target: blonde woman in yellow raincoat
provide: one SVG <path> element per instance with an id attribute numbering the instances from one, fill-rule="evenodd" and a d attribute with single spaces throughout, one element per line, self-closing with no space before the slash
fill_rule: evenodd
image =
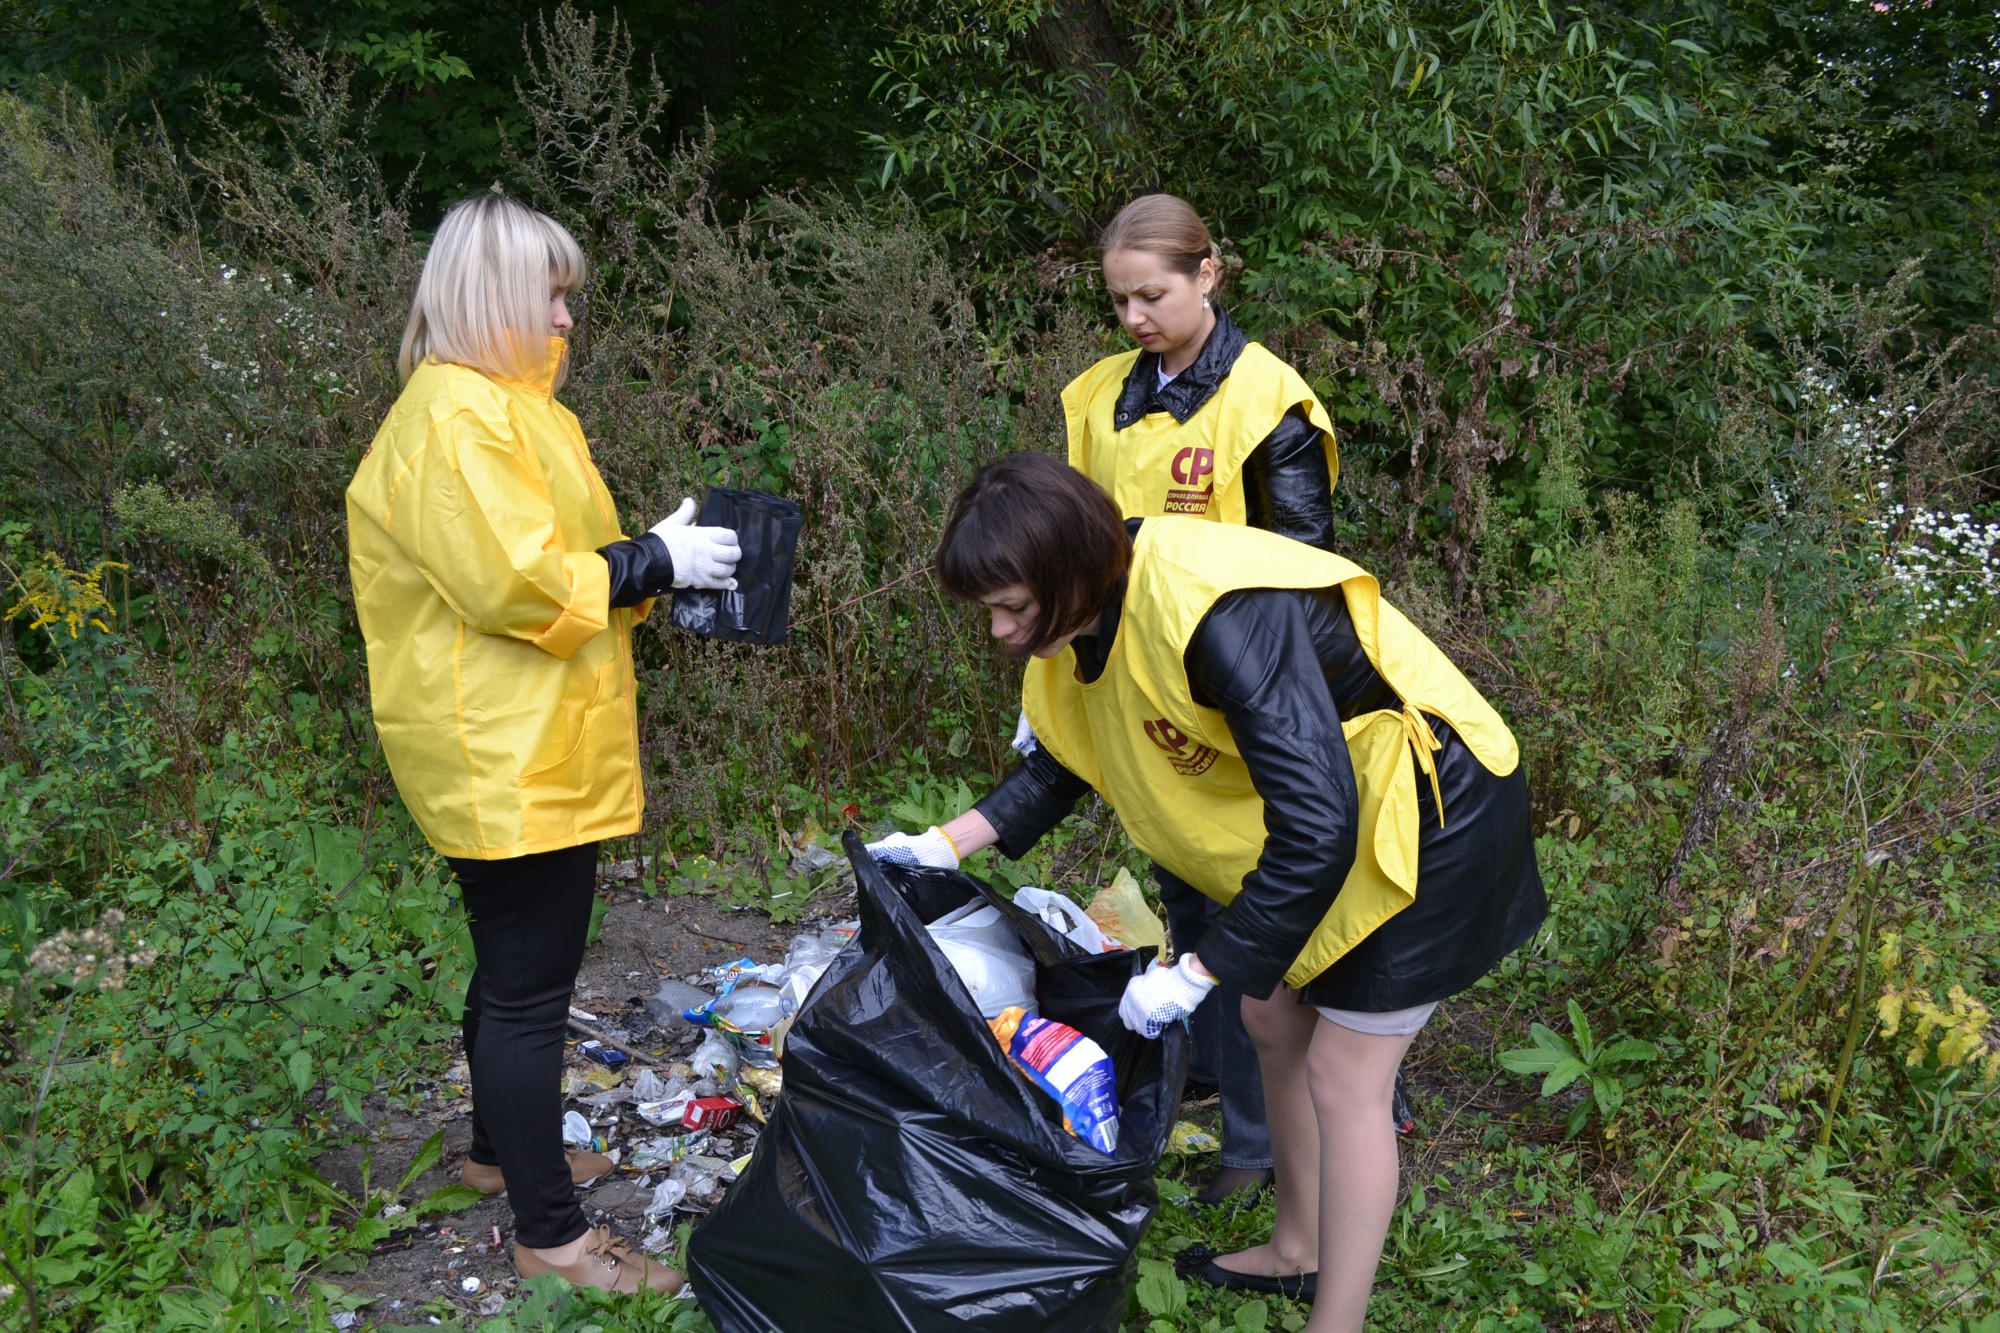
<path id="1" fill-rule="evenodd" d="M 449 861 L 462 887 L 476 957 L 462 1025 L 476 1103 L 464 1182 L 489 1193 L 507 1187 L 515 1216 L 515 1268 L 524 1277 L 551 1271 L 580 1286 L 674 1291 L 682 1278 L 585 1221 L 573 1185 L 609 1172 L 607 1158 L 563 1151 L 559 1072 L 569 1000 L 588 932 L 599 840 L 639 830 L 642 804 L 630 631 L 655 596 L 675 586 L 730 587 L 739 552 L 733 531 L 692 526 L 693 501 L 637 539 L 626 538 L 576 417 L 554 398 L 566 370 L 567 296 L 585 279 L 584 255 L 561 224 L 496 191 L 456 205 L 442 222 L 420 276 L 398 363 L 405 385 L 348 488 L 350 568 L 367 653 L 374 719 L 399 792 L 423 833 Z"/>

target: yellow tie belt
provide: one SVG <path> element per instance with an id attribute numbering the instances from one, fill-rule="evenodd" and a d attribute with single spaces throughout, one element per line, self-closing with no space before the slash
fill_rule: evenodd
<path id="1" fill-rule="evenodd" d="M 1441 830 L 1445 826 L 1440 782 L 1433 754 L 1442 750 L 1442 744 L 1435 736 L 1423 714 L 1413 705 L 1406 703 L 1400 715 L 1403 732 L 1413 751 L 1416 763 L 1420 770 L 1428 776 L 1433 792 Z"/>

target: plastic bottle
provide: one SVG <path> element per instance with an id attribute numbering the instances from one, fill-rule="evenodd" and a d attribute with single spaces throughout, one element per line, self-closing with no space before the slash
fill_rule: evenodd
<path id="1" fill-rule="evenodd" d="M 646 1010 L 656 1023 L 664 1025 L 683 1020 L 684 1011 L 704 1005 L 712 998 L 710 993 L 671 977 L 663 979 L 656 994 L 646 1001 Z"/>
<path id="2" fill-rule="evenodd" d="M 713 1011 L 717 1017 L 743 1033 L 767 1033 L 783 1015 L 780 992 L 776 987 L 760 984 L 743 984 L 715 1001 Z"/>
<path id="3" fill-rule="evenodd" d="M 781 1009 L 788 1016 L 796 1013 L 820 978 L 831 967 L 829 962 L 801 966 L 789 970 L 780 988 Z"/>

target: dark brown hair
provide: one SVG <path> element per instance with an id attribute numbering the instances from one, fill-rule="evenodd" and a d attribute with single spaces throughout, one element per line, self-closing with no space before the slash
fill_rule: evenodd
<path id="1" fill-rule="evenodd" d="M 1026 652 L 1033 652 L 1092 621 L 1130 566 L 1131 548 L 1120 513 L 1110 497 L 1085 475 L 1046 455 L 1022 451 L 981 467 L 971 484 L 954 501 L 935 556 L 936 575 L 950 596 L 975 601 L 1014 584 L 1024 586 L 1040 609 Z"/>
<path id="2" fill-rule="evenodd" d="M 1110 221 L 1099 238 L 1100 254 L 1120 249 L 1142 251 L 1159 256 L 1169 269 L 1194 278 L 1205 258 L 1216 262 L 1216 284 L 1220 287 L 1224 270 L 1219 249 L 1198 212 L 1182 198 L 1158 192 L 1133 199 Z"/>

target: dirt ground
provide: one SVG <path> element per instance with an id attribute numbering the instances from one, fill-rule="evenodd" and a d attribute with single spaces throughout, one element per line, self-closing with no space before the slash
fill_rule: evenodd
<path id="1" fill-rule="evenodd" d="M 693 1050 L 702 1033 L 682 1021 L 655 1026 L 642 1007 L 664 976 L 714 988 L 707 970 L 745 956 L 759 963 L 782 961 L 792 938 L 856 916 L 850 880 L 847 891 L 824 890 L 801 921 L 779 925 L 755 909 L 733 909 L 721 898 L 695 894 L 648 899 L 614 883 L 599 940 L 586 953 L 572 1005 L 595 1018 L 589 1026 L 652 1059 L 663 1073 Z M 432 1319 L 469 1324 L 502 1311 L 518 1283 L 511 1266 L 511 1211 L 503 1196 L 497 1196 L 395 1233 L 356 1273 L 327 1276 L 367 1300 L 352 1328 L 430 1327 Z M 1403 1143 L 1404 1180 L 1422 1179 L 1469 1148 L 1475 1132 L 1468 1120 L 1489 1124 L 1535 1099 L 1496 1082 L 1491 1033 L 1499 1014 L 1486 1011 L 1474 992 L 1446 1008 L 1421 1037 L 1404 1069 L 1419 1128 Z M 443 1130 L 444 1157 L 400 1196 L 405 1205 L 457 1180 L 471 1137 L 463 1057 L 454 1043 L 436 1048 L 437 1071 L 402 1098 L 371 1100 L 367 1140 L 330 1153 L 317 1164 L 328 1181 L 358 1198 L 365 1162 L 373 1186 L 394 1185 L 432 1134 Z M 636 1168 L 627 1160 L 609 1177 L 580 1192 L 587 1217 L 632 1240 L 665 1243 L 660 1221 L 670 1229 L 698 1221 L 715 1200 L 690 1197 L 666 1220 L 643 1216 L 663 1171 Z M 673 1132 L 644 1123 L 629 1103 L 603 1112 L 583 1108 L 596 1131 L 629 1159 L 635 1144 Z M 579 1109 L 575 1097 L 600 1091 L 582 1079 L 609 1073 L 572 1050 L 566 1059 L 567 1109 Z M 747 1118 L 700 1150 L 727 1160 L 750 1153 L 757 1127 Z M 1213 1096 L 1183 1103 L 1182 1119 L 1219 1133 L 1219 1113 Z M 1182 1166 L 1191 1187 L 1204 1180 L 1215 1162 L 1194 1158 Z M 625 1086 L 645 1067 L 634 1058 L 617 1070 Z"/>
<path id="2" fill-rule="evenodd" d="M 661 1074 L 692 1052 L 702 1033 L 683 1021 L 654 1025 L 643 1006 L 665 976 L 713 989 L 707 970 L 746 956 L 759 963 L 782 962 L 793 938 L 855 916 L 853 896 L 825 890 L 802 920 L 777 926 L 760 910 L 731 909 L 722 899 L 695 894 L 647 899 L 624 886 L 606 884 L 611 897 L 597 943 L 588 948 L 571 1005 L 595 1018 L 588 1026 L 655 1060 Z M 511 1265 L 512 1214 L 503 1196 L 494 1196 L 461 1211 L 429 1219 L 384 1241 L 357 1273 L 327 1276 L 368 1301 L 353 1327 L 430 1326 L 431 1319 L 497 1314 L 517 1284 Z M 457 1180 L 472 1135 L 463 1056 L 455 1043 L 435 1050 L 438 1069 L 401 1098 L 374 1097 L 364 1108 L 370 1119 L 365 1140 L 329 1153 L 316 1164 L 322 1175 L 343 1192 L 360 1197 L 365 1166 L 372 1187 L 394 1186 L 430 1136 L 443 1130 L 444 1156 L 400 1196 L 406 1206 Z M 610 1176 L 579 1193 L 589 1220 L 637 1242 L 655 1230 L 643 1213 L 664 1173 L 623 1164 Z M 564 1107 L 583 1111 L 597 1133 L 629 1158 L 635 1144 L 678 1131 L 646 1124 L 629 1103 L 603 1112 L 579 1106 L 575 1098 L 601 1090 L 580 1080 L 613 1072 L 584 1058 L 571 1047 L 564 1074 L 575 1091 Z M 752 1151 L 756 1127 L 746 1116 L 739 1126 L 716 1136 L 699 1151 L 729 1161 Z M 697 1220 L 714 1201 L 688 1198 L 667 1222 L 669 1228 Z M 629 1087 L 644 1065 L 631 1058 L 614 1072 Z"/>

